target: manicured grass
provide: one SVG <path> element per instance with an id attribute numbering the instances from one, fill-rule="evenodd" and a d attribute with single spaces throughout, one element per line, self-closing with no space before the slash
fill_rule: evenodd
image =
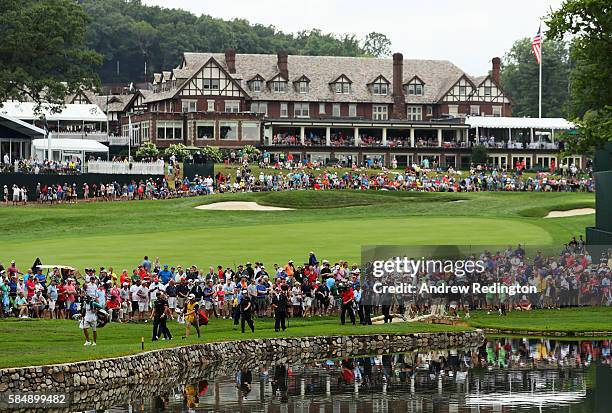
<path id="1" fill-rule="evenodd" d="M 98 343 L 97 347 L 83 347 L 84 337 L 76 321 L 64 320 L 9 319 L 0 322 L 0 346 L 2 353 L 0 360 L 0 368 L 61 363 L 121 356 L 141 352 L 141 337 L 145 337 L 145 351 L 198 343 L 284 336 L 319 336 L 361 334 L 462 331 L 467 328 L 421 323 L 397 323 L 366 326 L 340 325 L 337 317 L 316 318 L 290 319 L 288 330 L 284 333 L 275 333 L 273 319 L 255 319 L 256 330 L 254 334 L 247 329 L 247 333 L 242 334 L 239 329 L 234 327 L 231 320 L 213 319 L 208 326 L 202 327 L 202 337 L 198 339 L 193 327 L 189 339 L 180 338 L 184 333 L 184 326 L 172 321 L 168 325 L 174 337 L 172 341 L 151 341 L 152 327 L 151 323 L 127 324 L 112 323 L 99 330 Z"/>
<path id="2" fill-rule="evenodd" d="M 289 191 L 280 193 L 256 193 L 228 194 L 175 200 L 77 204 L 45 207 L 0 208 L 0 234 L 0 263 L 15 259 L 21 268 L 28 267 L 37 256 L 45 263 L 67 264 L 81 268 L 88 266 L 112 266 L 117 270 L 134 267 L 146 254 L 172 264 L 197 265 L 201 268 L 219 264 L 229 266 L 247 261 L 263 261 L 268 265 L 293 259 L 299 264 L 306 259 L 308 250 L 316 250 L 319 259 L 360 261 L 360 246 L 381 244 L 422 245 L 436 244 L 487 245 L 529 244 L 534 245 L 560 245 L 574 235 L 583 234 L 585 227 L 594 224 L 594 215 L 544 220 L 536 216 L 522 217 L 523 210 L 537 208 L 542 211 L 593 203 L 594 194 L 576 193 L 502 193 L 434 194 L 381 191 Z M 293 211 L 256 212 L 242 211 L 207 211 L 194 209 L 197 205 L 226 200 L 256 201 L 263 204 L 297 208 Z"/>
<path id="3" fill-rule="evenodd" d="M 492 328 L 504 330 L 517 331 L 570 332 L 591 332 L 612 331 L 612 307 L 589 307 L 585 308 L 549 309 L 524 312 L 516 311 L 511 312 L 504 316 L 500 316 L 494 312 L 488 315 L 486 311 L 471 312 L 471 317 L 468 321 L 471 326 L 479 328 Z"/>
<path id="4" fill-rule="evenodd" d="M 140 338 L 145 337 L 145 350 L 149 350 L 198 343 L 284 336 L 319 336 L 361 334 L 464 331 L 473 328 L 492 328 L 511 331 L 554 332 L 579 332 L 612 331 L 612 307 L 578 308 L 555 310 L 536 310 L 528 312 L 512 312 L 502 318 L 495 313 L 489 314 L 483 311 L 472 312 L 467 327 L 420 323 L 396 323 L 367 326 L 340 325 L 337 317 L 290 319 L 288 330 L 284 333 L 275 333 L 271 318 L 255 319 L 256 332 L 242 334 L 238 328 L 233 326 L 231 320 L 212 319 L 209 325 L 202 328 L 202 338 L 198 339 L 192 328 L 192 336 L 185 340 L 181 338 L 184 333 L 184 326 L 172 321 L 168 323 L 174 337 L 172 341 L 151 341 L 152 324 L 148 323 L 130 323 L 124 324 L 112 323 L 99 330 L 98 344 L 95 348 L 83 347 L 84 338 L 77 322 L 68 320 L 9 319 L 0 321 L 0 348 L 4 349 L 0 360 L 0 368 L 33 365 L 52 364 L 135 354 L 141 351 Z"/>

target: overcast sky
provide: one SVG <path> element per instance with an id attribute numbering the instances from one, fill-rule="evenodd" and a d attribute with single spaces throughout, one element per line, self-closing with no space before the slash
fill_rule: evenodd
<path id="1" fill-rule="evenodd" d="M 205 14 L 226 19 L 241 18 L 267 25 L 272 25 L 285 32 L 295 32 L 306 29 L 319 28 L 325 32 L 357 34 L 360 38 L 372 31 L 382 32 L 388 36 L 392 43 L 392 50 L 402 52 L 405 58 L 438 59 L 450 60 L 470 75 L 485 75 L 490 68 L 490 59 L 495 56 L 503 56 L 517 39 L 536 35 L 540 19 L 552 8 L 558 8 L 562 0 L 361 0 L 305 0 L 301 1 L 259 0 L 229 0 L 221 1 L 191 0 L 143 0 L 144 4 L 185 9 L 198 15 Z"/>

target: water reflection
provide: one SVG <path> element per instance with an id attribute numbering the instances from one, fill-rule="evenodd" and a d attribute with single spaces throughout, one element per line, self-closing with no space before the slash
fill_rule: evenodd
<path id="1" fill-rule="evenodd" d="M 612 375 L 609 340 L 579 342 L 537 339 L 492 338 L 479 348 L 463 350 L 433 351 L 424 350 L 410 353 L 322 361 L 304 365 L 272 364 L 239 368 L 233 374 L 207 378 L 169 388 L 156 397 L 132 401 L 129 405 L 115 407 L 110 411 L 233 412 L 456 412 L 612 412 Z"/>

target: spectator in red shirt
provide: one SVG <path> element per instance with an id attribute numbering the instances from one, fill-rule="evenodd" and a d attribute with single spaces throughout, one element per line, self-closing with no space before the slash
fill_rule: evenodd
<path id="1" fill-rule="evenodd" d="M 355 316 L 353 308 L 354 300 L 354 293 L 352 288 L 344 285 L 341 289 L 340 294 L 342 301 L 341 313 L 340 318 L 342 326 L 345 324 L 345 317 L 347 311 L 348 313 L 352 324 L 355 325 Z"/>

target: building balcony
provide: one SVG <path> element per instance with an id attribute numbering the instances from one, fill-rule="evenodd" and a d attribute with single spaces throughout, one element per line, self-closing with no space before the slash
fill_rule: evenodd
<path id="1" fill-rule="evenodd" d="M 109 142 L 109 136 L 107 132 L 95 131 L 86 132 L 76 131 L 51 131 L 52 138 L 65 139 L 85 139 L 94 140 L 100 142 Z"/>

